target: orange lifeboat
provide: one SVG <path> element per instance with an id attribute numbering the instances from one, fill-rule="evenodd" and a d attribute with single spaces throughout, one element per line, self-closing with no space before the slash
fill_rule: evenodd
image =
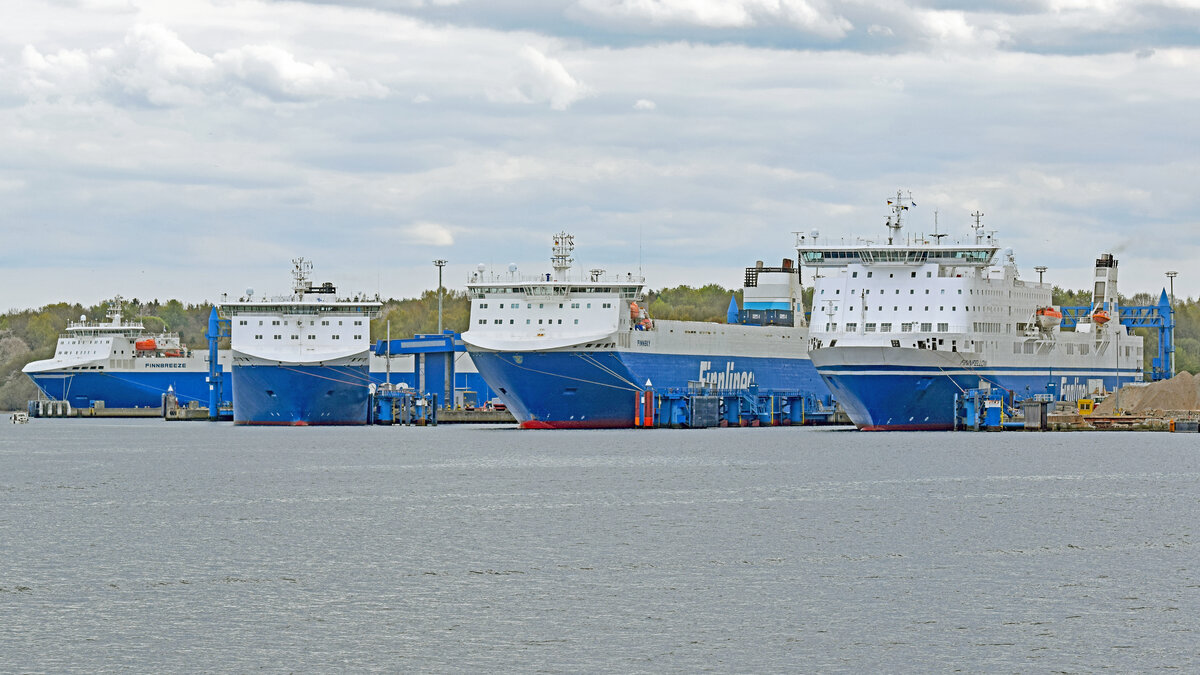
<path id="1" fill-rule="evenodd" d="M 1093 322 L 1099 325 L 1102 325 L 1106 323 L 1110 320 L 1110 315 L 1106 310 L 1100 309 L 1092 314 L 1092 318 Z"/>
<path id="2" fill-rule="evenodd" d="M 1049 330 L 1056 326 L 1060 325 L 1062 318 L 1062 312 L 1056 308 L 1048 306 L 1037 309 L 1035 314 L 1036 324 L 1043 331 Z"/>
<path id="3" fill-rule="evenodd" d="M 636 302 L 630 302 L 630 316 L 632 321 L 636 323 L 640 317 L 640 308 Z"/>
<path id="4" fill-rule="evenodd" d="M 135 341 L 135 347 L 137 351 L 154 351 L 157 347 L 155 340 L 151 338 L 149 339 Z"/>

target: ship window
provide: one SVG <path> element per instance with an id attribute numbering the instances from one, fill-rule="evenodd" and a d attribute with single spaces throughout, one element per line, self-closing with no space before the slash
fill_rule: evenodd
<path id="1" fill-rule="evenodd" d="M 856 271 L 851 273 L 853 278 L 857 278 L 858 276 L 858 272 Z"/>
<path id="2" fill-rule="evenodd" d="M 961 295 L 962 293 L 962 289 L 958 289 L 957 294 Z"/>
<path id="3" fill-rule="evenodd" d="M 941 332 L 949 332 L 949 330 L 948 323 L 938 323 L 938 331 Z"/>
<path id="4" fill-rule="evenodd" d="M 574 319 L 574 324 L 577 325 L 578 325 L 579 321 L 578 319 Z"/>
<path id="5" fill-rule="evenodd" d="M 926 274 L 927 278 L 931 278 L 932 274 L 931 272 L 927 271 Z"/>
<path id="6" fill-rule="evenodd" d="M 258 340 L 264 339 L 263 338 L 263 336 L 261 335 L 255 335 L 255 339 Z"/>
<path id="7" fill-rule="evenodd" d="M 539 319 L 539 325 L 542 325 L 543 324 L 543 320 L 541 319 Z"/>
<path id="8" fill-rule="evenodd" d="M 835 294 L 840 294 L 840 289 L 835 289 Z"/>
<path id="9" fill-rule="evenodd" d="M 916 273 L 915 271 L 911 273 L 911 278 L 916 278 Z"/>
<path id="10" fill-rule="evenodd" d="M 479 319 L 478 322 L 480 324 L 486 324 L 486 319 Z M 311 340 L 311 338 L 314 336 L 309 336 Z"/>
<path id="11" fill-rule="evenodd" d="M 526 325 L 528 325 L 532 322 L 531 321 L 530 319 L 526 319 Z"/>
<path id="12" fill-rule="evenodd" d="M 281 340 L 281 335 L 276 334 L 276 335 L 273 336 L 273 339 L 277 340 Z"/>
<path id="13" fill-rule="evenodd" d="M 921 332 L 932 332 L 932 324 L 922 322 L 920 328 Z"/>
<path id="14" fill-rule="evenodd" d="M 587 308 L 590 309 L 592 305 L 590 304 L 592 303 L 587 303 Z"/>
<path id="15" fill-rule="evenodd" d="M 889 322 L 885 322 L 880 324 L 880 332 L 891 332 L 893 324 Z"/>
<path id="16" fill-rule="evenodd" d="M 1066 344 L 1066 354 L 1071 355 L 1075 354 L 1074 353 L 1074 345 L 1070 344 Z"/>
<path id="17" fill-rule="evenodd" d="M 914 289 L 910 289 L 910 295 L 916 294 Z"/>
<path id="18" fill-rule="evenodd" d="M 336 335 L 336 334 L 332 336 L 333 341 L 334 340 L 338 340 L 340 339 L 340 335 Z"/>
<path id="19" fill-rule="evenodd" d="M 544 303 L 539 303 L 539 309 L 545 308 L 544 307 Z"/>
<path id="20" fill-rule="evenodd" d="M 562 324 L 562 319 L 558 319 L 557 322 L 558 324 Z"/>
<path id="21" fill-rule="evenodd" d="M 909 322 L 901 323 L 901 332 L 912 332 L 914 324 Z"/>
<path id="22" fill-rule="evenodd" d="M 1084 345 L 1080 345 L 1080 354 L 1083 355 L 1087 355 L 1089 352 L 1089 345 L 1083 344 Z"/>
<path id="23" fill-rule="evenodd" d="M 261 320 L 259 320 L 258 325 L 263 325 L 263 321 Z"/>
<path id="24" fill-rule="evenodd" d="M 1031 342 L 1029 342 L 1024 344 L 1024 353 L 1029 354 L 1033 354 L 1035 349 L 1035 345 Z"/>
<path id="25" fill-rule="evenodd" d="M 363 325 L 361 320 L 356 320 L 354 323 L 354 325 L 359 326 Z"/>
<path id="26" fill-rule="evenodd" d="M 873 272 L 869 271 L 867 273 L 867 278 L 872 278 L 873 274 Z"/>
<path id="27" fill-rule="evenodd" d="M 874 323 L 865 323 L 865 332 L 875 332 L 877 325 Z"/>
<path id="28" fill-rule="evenodd" d="M 298 340 L 300 336 L 296 335 L 292 335 L 290 336 L 292 340 Z"/>
<path id="29" fill-rule="evenodd" d="M 493 322 L 495 324 L 502 324 L 502 319 L 494 319 Z"/>
<path id="30" fill-rule="evenodd" d="M 511 319 L 509 321 L 510 325 L 514 324 L 515 322 L 515 320 Z"/>
<path id="31" fill-rule="evenodd" d="M 308 334 L 310 335 L 307 335 L 307 339 L 311 340 L 315 340 L 316 339 L 316 335 L 312 334 Z M 480 320 L 480 323 L 486 323 L 486 320 Z"/>
<path id="32" fill-rule="evenodd" d="M 895 348 L 899 348 L 900 346 L 900 341 L 898 340 L 891 340 L 891 346 Z"/>

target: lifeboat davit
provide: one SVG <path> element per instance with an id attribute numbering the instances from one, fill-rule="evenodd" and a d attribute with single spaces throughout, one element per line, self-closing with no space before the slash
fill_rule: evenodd
<path id="1" fill-rule="evenodd" d="M 1095 324 L 1102 325 L 1106 323 L 1110 320 L 1110 315 L 1106 310 L 1100 309 L 1102 310 L 1098 310 L 1092 314 L 1092 319 Z"/>
<path id="2" fill-rule="evenodd" d="M 1062 312 L 1054 307 L 1043 307 L 1036 310 L 1036 322 L 1038 327 L 1043 330 L 1048 330 L 1061 324 L 1062 318 Z"/>
<path id="3" fill-rule="evenodd" d="M 137 351 L 154 351 L 157 347 L 155 340 L 151 338 L 149 339 L 139 340 L 135 342 L 135 347 Z"/>

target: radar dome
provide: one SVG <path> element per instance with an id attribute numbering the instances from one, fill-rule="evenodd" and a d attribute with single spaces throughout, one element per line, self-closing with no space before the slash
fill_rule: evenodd
<path id="1" fill-rule="evenodd" d="M 511 272 L 516 272 L 518 268 L 517 264 L 515 263 L 510 263 L 508 266 L 508 270 Z"/>
<path id="2" fill-rule="evenodd" d="M 254 293 L 254 289 L 252 288 L 248 288 L 247 287 L 246 292 L 247 297 L 252 297 Z"/>
<path id="3" fill-rule="evenodd" d="M 482 263 L 478 263 L 477 268 L 477 272 L 481 272 L 485 271 L 486 267 L 484 263 L 480 262 Z"/>
<path id="4" fill-rule="evenodd" d="M 818 238 L 819 234 L 819 230 L 815 228 L 811 230 L 810 235 L 814 240 Z"/>
<path id="5" fill-rule="evenodd" d="M 81 322 L 86 321 L 86 316 L 85 314 L 80 316 L 80 320 Z"/>

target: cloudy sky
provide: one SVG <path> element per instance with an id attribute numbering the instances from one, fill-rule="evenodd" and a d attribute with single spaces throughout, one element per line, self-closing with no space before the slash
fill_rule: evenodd
<path id="1" fill-rule="evenodd" d="M 458 288 L 479 262 L 537 272 L 547 269 L 551 233 L 563 229 L 575 233 L 579 266 L 644 272 L 651 287 L 716 282 L 733 288 L 747 264 L 794 255 L 792 231 L 818 229 L 824 242 L 883 237 L 888 195 L 912 191 L 909 232 L 939 231 L 966 235 L 973 211 L 1013 249 L 1027 279 L 1047 264 L 1047 279 L 1070 288 L 1087 287 L 1096 254 L 1117 252 L 1125 292 L 1160 290 L 1166 269 L 1178 270 L 1177 296 L 1200 296 L 1200 292 L 1200 0 L 1003 0 L 986 4 L 959 0 L 485 0 L 5 0 L 0 18 L 0 311 L 64 300 L 94 303 L 112 295 L 200 302 L 252 287 L 267 294 L 286 290 L 293 256 L 312 258 L 318 279 L 388 297 L 410 297 L 438 283 L 433 258 L 446 258 L 445 285 Z"/>

